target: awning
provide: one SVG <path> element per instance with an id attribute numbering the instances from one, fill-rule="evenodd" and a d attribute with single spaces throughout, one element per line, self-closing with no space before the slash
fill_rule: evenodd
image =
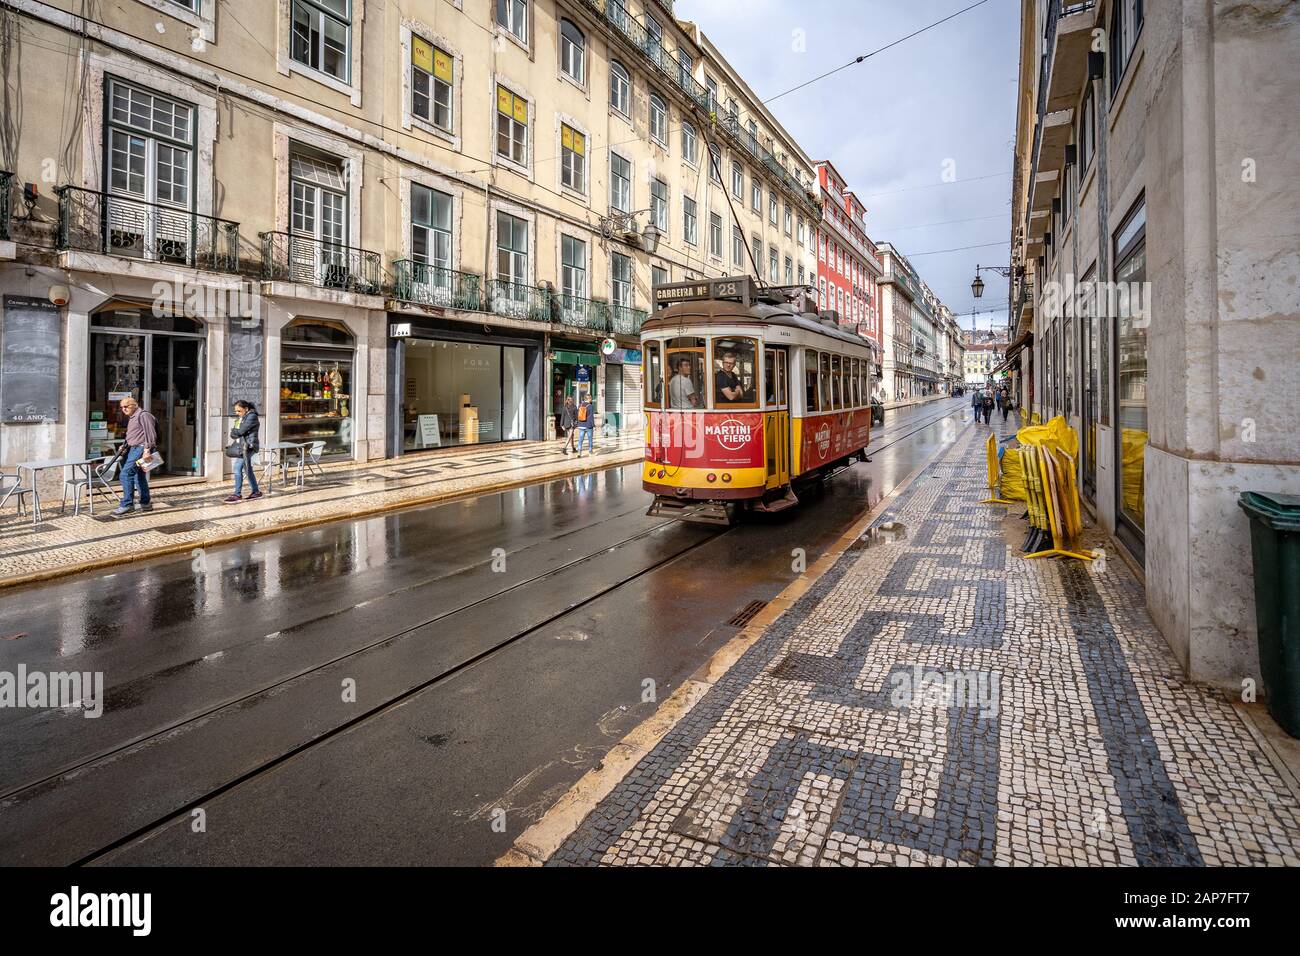
<path id="1" fill-rule="evenodd" d="M 995 375 L 1007 370 L 1020 367 L 1019 352 L 1033 343 L 1033 331 L 1027 331 L 1010 344 L 1007 350 L 1003 361 L 991 373 Z"/>
<path id="2" fill-rule="evenodd" d="M 554 364 L 588 365 L 595 366 L 600 365 L 600 357 L 598 353 L 594 353 L 556 350 L 554 354 Z"/>

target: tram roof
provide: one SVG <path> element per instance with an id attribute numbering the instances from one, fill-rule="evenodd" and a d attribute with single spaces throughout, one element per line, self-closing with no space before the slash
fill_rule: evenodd
<path id="1" fill-rule="evenodd" d="M 816 313 L 797 311 L 794 303 L 795 291 L 784 287 L 760 292 L 748 276 L 728 285 L 731 280 L 710 280 L 657 286 L 655 290 L 657 309 L 642 324 L 642 333 L 678 329 L 685 323 L 695 325 L 724 325 L 755 321 L 763 325 L 788 327 L 869 349 L 875 349 L 871 341 L 827 322 Z M 722 292 L 723 288 L 734 290 L 729 294 Z"/>

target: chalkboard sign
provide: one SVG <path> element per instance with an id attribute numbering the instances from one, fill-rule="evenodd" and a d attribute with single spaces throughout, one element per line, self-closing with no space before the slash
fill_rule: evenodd
<path id="1" fill-rule="evenodd" d="M 61 315 L 59 307 L 44 299 L 21 296 L 4 296 L 3 336 L 0 351 L 0 421 L 8 423 L 58 422 L 61 385 Z"/>
<path id="2" fill-rule="evenodd" d="M 263 376 L 265 345 L 262 321 L 251 321 L 240 318 L 229 318 L 228 323 L 228 343 L 226 367 L 226 384 L 227 406 L 238 400 L 245 400 L 261 406 L 263 400 Z"/>

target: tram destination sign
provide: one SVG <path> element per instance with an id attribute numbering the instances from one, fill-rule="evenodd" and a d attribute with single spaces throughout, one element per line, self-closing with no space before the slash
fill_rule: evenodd
<path id="1" fill-rule="evenodd" d="M 654 289 L 655 306 L 662 308 L 678 303 L 692 301 L 725 300 L 739 301 L 747 305 L 752 303 L 758 293 L 750 276 L 739 276 L 714 279 L 656 285 Z"/>

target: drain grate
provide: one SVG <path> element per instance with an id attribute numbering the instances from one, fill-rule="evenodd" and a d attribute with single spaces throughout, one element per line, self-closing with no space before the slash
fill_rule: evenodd
<path id="1" fill-rule="evenodd" d="M 743 627 L 749 623 L 755 616 L 767 606 L 768 602 L 761 600 L 756 600 L 748 604 L 736 614 L 733 618 L 726 622 L 728 625 L 736 627 Z"/>

